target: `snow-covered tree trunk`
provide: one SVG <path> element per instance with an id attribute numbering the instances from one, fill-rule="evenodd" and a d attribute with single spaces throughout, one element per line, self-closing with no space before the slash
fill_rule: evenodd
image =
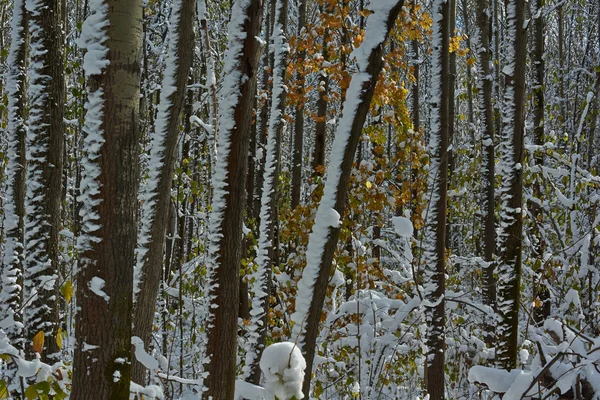
<path id="1" fill-rule="evenodd" d="M 477 56 L 478 66 L 480 72 L 478 82 L 479 111 L 481 116 L 479 124 L 479 129 L 483 144 L 481 167 L 483 179 L 482 203 L 483 247 L 483 259 L 488 264 L 484 267 L 482 292 L 485 305 L 496 309 L 496 279 L 494 275 L 494 259 L 496 247 L 495 228 L 495 163 L 493 106 L 492 101 L 493 84 L 492 65 L 491 61 L 492 57 L 490 38 L 490 0 L 478 0 L 476 16 L 477 24 L 477 32 L 475 42 L 475 52 Z M 495 323 L 488 319 L 486 323 L 486 345 L 494 346 Z"/>
<path id="2" fill-rule="evenodd" d="M 342 115 L 337 128 L 331 155 L 331 160 L 327 169 L 324 193 L 319 205 L 307 249 L 307 264 L 298 285 L 296 300 L 296 312 L 291 316 L 294 323 L 292 337 L 304 352 L 307 363 L 303 392 L 308 397 L 321 313 L 325 298 L 334 252 L 336 248 L 340 230 L 341 218 L 346 206 L 347 192 L 352 164 L 378 78 L 383 64 L 384 43 L 403 5 L 403 0 L 383 0 L 371 4 L 372 13 L 368 18 L 364 41 L 354 52 L 358 70 L 352 77 L 344 102 Z"/>
<path id="3" fill-rule="evenodd" d="M 448 164 L 449 120 L 449 92 L 449 45 L 450 5 L 445 0 L 435 0 L 433 4 L 433 20 L 432 53 L 430 91 L 431 97 L 429 154 L 430 158 L 428 184 L 430 195 L 430 200 L 425 219 L 425 228 L 423 243 L 423 301 L 425 320 L 427 331 L 425 341 L 426 346 L 425 375 L 424 379 L 425 389 L 431 400 L 439 400 L 444 398 L 445 328 L 445 249 Z"/>
<path id="4" fill-rule="evenodd" d="M 24 222 L 25 209 L 24 204 L 25 199 L 26 157 L 26 139 L 27 131 L 25 123 L 26 97 L 26 72 L 25 67 L 27 48 L 27 14 L 25 8 L 24 0 L 15 0 L 13 4 L 13 14 L 11 24 L 12 31 L 10 48 L 8 58 L 7 91 L 8 96 L 7 151 L 6 155 L 8 162 L 6 173 L 7 181 L 5 188 L 5 240 L 0 299 L 0 320 L 12 317 L 17 321 L 21 320 L 23 260 Z M 20 329 L 13 325 L 5 331 L 12 342 L 20 337 Z"/>
<path id="5" fill-rule="evenodd" d="M 169 28 L 169 40 L 166 63 L 158 112 L 150 144 L 149 177 L 140 189 L 140 198 L 142 202 L 142 219 L 137 251 L 136 275 L 140 281 L 135 283 L 136 287 L 133 326 L 133 335 L 141 338 L 147 347 L 151 346 L 152 328 L 157 297 L 162 276 L 166 233 L 171 205 L 171 190 L 173 173 L 179 136 L 179 125 L 193 54 L 193 27 L 196 5 L 195 0 L 175 0 L 172 5 Z M 142 363 L 134 361 L 132 379 L 136 383 L 143 384 L 146 369 Z"/>
<path id="6" fill-rule="evenodd" d="M 251 284 L 250 293 L 252 297 L 252 304 L 250 313 L 251 321 L 247 344 L 244 371 L 245 378 L 250 378 L 252 383 L 259 384 L 261 372 L 259 363 L 266 341 L 266 332 L 268 321 L 268 313 L 274 250 L 274 239 L 278 215 L 278 190 L 277 186 L 280 167 L 281 141 L 284 129 L 284 116 L 287 92 L 286 80 L 287 55 L 290 51 L 286 40 L 288 0 L 276 0 L 273 33 L 274 59 L 272 97 L 269 126 L 267 136 L 267 145 L 260 214 L 260 224 L 256 262 L 257 268 L 256 272 L 251 275 Z"/>
<path id="7" fill-rule="evenodd" d="M 295 209 L 300 203 L 302 180 L 303 148 L 304 134 L 304 121 L 305 103 L 304 96 L 302 95 L 296 108 L 294 118 L 292 170 L 292 181 L 291 208 Z M 300 0 L 298 8 L 298 16 L 297 37 L 300 41 L 302 36 L 306 34 L 306 24 L 307 0 Z M 298 82 L 298 90 L 303 95 L 305 88 L 305 77 L 303 71 L 301 70 L 296 73 L 296 78 Z M 302 63 L 306 58 L 306 50 L 302 48 L 297 57 Z"/>
<path id="8" fill-rule="evenodd" d="M 55 340 L 58 321 L 57 301 L 58 297 L 59 235 L 61 228 L 61 215 L 64 139 L 64 87 L 62 15 L 60 2 L 49 0 L 26 0 L 26 8 L 29 13 L 30 54 L 28 98 L 30 102 L 27 141 L 27 190 L 25 200 L 26 213 L 24 228 L 25 255 L 24 266 L 24 301 L 30 302 L 24 311 L 24 319 L 28 340 L 43 330 L 46 339 L 43 360 L 59 351 Z"/>
<path id="9" fill-rule="evenodd" d="M 504 51 L 505 63 L 502 72 L 505 77 L 505 89 L 502 113 L 501 169 L 502 174 L 499 244 L 499 256 L 497 269 L 498 277 L 498 295 L 497 304 L 500 321 L 498 327 L 497 360 L 502 367 L 508 370 L 517 367 L 518 329 L 518 317 L 519 313 L 522 253 L 522 230 L 524 134 L 525 98 L 525 76 L 526 46 L 526 31 L 524 23 L 525 0 L 509 0 L 507 4 L 507 22 Z"/>
<path id="10" fill-rule="evenodd" d="M 139 161 L 140 64 L 142 31 L 142 0 L 90 0 L 90 16 L 85 20 L 78 44 L 86 50 L 83 66 L 87 80 L 88 97 L 84 125 L 84 146 L 86 151 L 82 165 L 81 203 L 82 231 L 77 244 L 80 259 L 77 280 L 76 346 L 74 356 L 71 400 L 129 399 L 131 373 L 131 349 L 133 281 L 137 232 Z"/>
<path id="11" fill-rule="evenodd" d="M 231 17 L 228 28 L 228 46 L 225 56 L 223 70 L 224 81 L 220 93 L 217 145 L 217 161 L 212 179 L 214 190 L 211 213 L 209 219 L 209 251 L 207 266 L 210 293 L 207 312 L 209 316 L 207 329 L 208 333 L 206 354 L 208 375 L 205 381 L 206 395 L 214 400 L 233 400 L 235 384 L 239 298 L 239 273 L 241 257 L 243 216 L 246 195 L 247 157 L 252 120 L 254 99 L 256 92 L 257 67 L 261 48 L 259 40 L 263 11 L 263 0 L 236 0 L 232 5 Z"/>

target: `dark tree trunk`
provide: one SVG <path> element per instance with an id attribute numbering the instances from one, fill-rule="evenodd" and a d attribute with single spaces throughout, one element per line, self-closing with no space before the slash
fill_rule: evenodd
<path id="1" fill-rule="evenodd" d="M 498 311 L 501 321 L 498 328 L 497 359 L 502 367 L 509 370 L 517 367 L 518 329 L 522 259 L 522 235 L 523 179 L 525 96 L 525 68 L 527 35 L 524 26 L 525 0 L 510 0 L 507 4 L 507 33 L 504 53 L 506 61 L 503 71 L 505 78 L 505 91 L 503 109 L 503 137 L 502 159 L 504 174 L 501 192 L 502 205 L 501 210 L 501 221 L 503 229 L 499 237 L 500 245 L 500 253 L 498 269 Z"/>
<path id="2" fill-rule="evenodd" d="M 89 44 L 105 46 L 107 64 L 96 71 L 87 70 L 89 101 L 85 124 L 87 158 L 85 165 L 81 200 L 83 205 L 83 233 L 78 244 L 81 257 L 77 289 L 77 304 L 80 310 L 77 315 L 76 328 L 76 343 L 73 368 L 73 386 L 71 400 L 129 399 L 131 372 L 131 338 L 134 253 L 137 233 L 137 198 L 139 174 L 139 124 L 140 64 L 142 29 L 142 0 L 104 0 L 105 7 L 92 8 L 91 12 L 104 14 L 109 23 L 102 33 L 106 35 L 106 41 L 97 36 L 91 37 Z M 96 47 L 91 47 L 88 51 L 98 51 Z"/>
<path id="3" fill-rule="evenodd" d="M 24 294 L 26 298 L 37 292 L 37 297 L 24 311 L 24 320 L 29 341 L 42 330 L 46 336 L 45 347 L 42 359 L 46 361 L 52 360 L 51 356 L 59 351 L 55 340 L 58 327 L 58 311 L 59 233 L 62 229 L 61 220 L 62 182 L 64 142 L 64 84 L 62 15 L 59 2 L 50 0 L 37 0 L 34 4 L 26 3 L 34 9 L 27 9 L 30 13 L 29 25 L 30 37 L 30 80 L 28 94 L 30 104 L 27 145 L 29 156 L 27 167 L 28 190 L 25 201 L 27 212 L 25 218 L 25 277 Z"/>
<path id="4" fill-rule="evenodd" d="M 318 265 L 311 265 L 305 268 L 295 304 L 310 302 L 305 315 L 296 315 L 292 317 L 298 325 L 293 329 L 304 352 L 307 365 L 303 387 L 303 392 L 308 398 L 311 382 L 312 370 L 321 315 L 327 289 L 331 267 L 340 232 L 339 226 L 329 225 L 325 216 L 329 217 L 333 208 L 340 216 L 344 216 L 347 200 L 347 192 L 351 169 L 355 156 L 364 123 L 368 114 L 377 81 L 383 65 L 384 42 L 369 50 L 365 65 L 360 66 L 360 74 L 353 77 L 361 89 L 357 99 L 349 100 L 357 103 L 355 112 L 350 114 L 349 127 L 349 132 L 343 131 L 339 135 L 348 135 L 348 141 L 344 142 L 343 153 L 338 164 L 329 167 L 340 171 L 339 180 L 328 180 L 326 184 L 313 229 L 318 231 L 327 230 L 326 243 L 319 243 L 313 238 L 309 239 L 307 252 L 316 251 L 321 255 L 317 261 Z M 405 1 L 399 0 L 389 11 L 386 19 L 385 34 L 386 39 Z M 312 298 L 299 300 L 299 296 L 306 294 L 300 287 L 311 287 Z"/>
<path id="5" fill-rule="evenodd" d="M 209 230 L 210 234 L 209 277 L 211 284 L 210 320 L 208 330 L 207 355 L 210 359 L 205 385 L 208 389 L 205 395 L 215 400 L 233 400 L 235 387 L 239 299 L 239 285 L 242 239 L 242 229 L 246 195 L 247 158 L 252 120 L 252 112 L 256 90 L 256 84 L 261 46 L 257 38 L 260 34 L 263 11 L 263 0 L 252 0 L 247 4 L 242 1 L 234 1 L 232 8 L 246 17 L 242 23 L 233 20 L 230 24 L 229 46 L 238 49 L 224 65 L 224 74 L 230 74 L 237 78 L 227 83 L 219 109 L 220 114 L 218 144 L 220 154 L 213 177 L 214 193 L 213 202 L 216 206 L 211 214 Z M 244 37 L 239 37 L 240 30 Z"/>
<path id="6" fill-rule="evenodd" d="M 133 321 L 133 335 L 141 338 L 147 348 L 152 345 L 151 337 L 157 298 L 163 271 L 165 241 L 171 205 L 171 194 L 172 178 L 176 157 L 180 121 L 192 59 L 194 38 L 193 27 L 196 5 L 195 0 L 176 0 L 179 4 L 173 6 L 170 28 L 175 30 L 170 34 L 171 40 L 167 62 L 176 63 L 172 76 L 165 76 L 157 121 L 153 131 L 152 146 L 157 147 L 151 150 L 151 161 L 157 163 L 150 168 L 159 168 L 159 171 L 150 171 L 150 179 L 143 193 L 144 199 L 142 229 L 138 251 L 138 265 L 140 276 L 139 292 L 136 296 Z M 146 369 L 143 364 L 134 360 L 132 370 L 132 381 L 143 385 Z"/>

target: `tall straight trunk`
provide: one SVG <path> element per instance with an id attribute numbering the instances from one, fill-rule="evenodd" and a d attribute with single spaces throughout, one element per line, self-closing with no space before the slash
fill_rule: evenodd
<path id="1" fill-rule="evenodd" d="M 545 87 L 544 76 L 545 72 L 544 49 L 544 18 L 542 12 L 543 4 L 543 0 L 535 0 L 532 4 L 532 13 L 534 21 L 534 36 L 532 56 L 534 65 L 533 100 L 533 119 L 534 125 L 533 140 L 534 144 L 540 147 L 544 145 L 544 110 L 545 104 L 544 91 Z M 535 309 L 534 316 L 535 320 L 540 323 L 549 317 L 550 309 L 550 294 L 546 285 L 543 266 L 542 268 L 535 268 L 535 272 L 540 274 L 541 278 L 534 291 L 541 302 L 542 306 Z M 534 251 L 537 259 L 542 260 L 544 255 L 544 248 L 542 239 L 539 234 L 538 217 L 541 215 L 542 211 L 537 201 L 532 201 L 529 205 L 531 212 L 531 219 L 533 222 L 532 233 L 532 237 L 534 241 Z M 540 149 L 536 149 L 534 156 L 534 161 L 535 165 L 541 167 L 544 163 L 544 152 Z M 533 196 L 536 200 L 542 198 L 542 190 L 539 180 L 536 180 L 533 185 Z"/>
<path id="2" fill-rule="evenodd" d="M 77 281 L 77 296 L 76 342 L 73 367 L 73 386 L 71 400 L 86 400 L 128 399 L 131 376 L 131 341 L 133 281 L 137 230 L 137 198 L 139 174 L 139 109 L 142 24 L 142 0 L 90 0 L 91 14 L 84 23 L 79 45 L 87 50 L 84 61 L 84 68 L 88 83 L 88 100 L 86 104 L 83 174 L 80 200 L 82 204 L 82 233 L 77 242 L 80 259 Z"/>
<path id="3" fill-rule="evenodd" d="M 57 333 L 58 315 L 59 233 L 61 229 L 61 211 L 64 140 L 64 82 L 62 24 L 60 2 L 51 0 L 26 0 L 26 7 L 30 14 L 29 24 L 30 40 L 30 65 L 28 73 L 30 82 L 27 95 L 30 101 L 27 141 L 27 190 L 25 200 L 26 213 L 24 228 L 25 253 L 24 270 L 24 298 L 28 300 L 32 296 L 34 301 L 23 311 L 28 340 L 43 330 L 46 339 L 44 352 L 41 357 L 45 360 L 59 351 L 55 338 Z"/>
<path id="4" fill-rule="evenodd" d="M 428 184 L 431 192 L 429 205 L 425 220 L 425 228 L 423 249 L 424 261 L 424 291 L 423 296 L 427 325 L 426 342 L 427 350 L 424 381 L 426 392 L 432 400 L 444 399 L 445 328 L 445 260 L 448 158 L 447 150 L 449 142 L 449 113 L 451 100 L 449 61 L 449 29 L 452 24 L 451 5 L 444 0 L 436 0 L 433 5 L 433 42 L 431 88 L 432 96 L 431 105 L 430 140 L 429 144 L 430 162 Z"/>
<path id="5" fill-rule="evenodd" d="M 292 335 L 304 353 L 307 364 L 303 386 L 303 392 L 306 398 L 309 393 L 319 325 L 333 259 L 339 236 L 341 219 L 345 210 L 351 168 L 379 75 L 383 65 L 384 44 L 405 1 L 400 0 L 394 4 L 386 2 L 371 4 L 373 13 L 369 15 L 367 23 L 367 36 L 356 51 L 358 71 L 352 77 L 345 99 L 341 118 L 337 128 L 323 194 L 317 212 L 307 248 L 307 264 L 298 285 L 296 300 L 296 310 L 292 317 L 294 324 Z M 378 29 L 369 30 L 369 24 L 374 24 Z"/>
<path id="6" fill-rule="evenodd" d="M 497 360 L 502 367 L 508 370 L 517 367 L 518 326 L 520 299 L 520 287 L 522 263 L 522 231 L 524 137 L 525 98 L 525 76 L 526 46 L 527 37 L 524 22 L 525 0 L 509 0 L 507 4 L 507 27 L 504 52 L 505 66 L 502 71 L 505 77 L 505 90 L 503 108 L 503 125 L 501 149 L 502 173 L 503 180 L 500 194 L 502 203 L 500 216 L 501 230 L 499 234 L 500 252 L 498 263 L 498 311 L 501 320 L 498 327 Z"/>
<path id="7" fill-rule="evenodd" d="M 304 130 L 304 119 L 305 99 L 304 95 L 305 83 L 305 78 L 302 70 L 297 73 L 296 79 L 298 80 L 298 90 L 302 95 L 295 111 L 295 118 L 293 143 L 292 188 L 291 208 L 294 209 L 300 204 L 300 199 L 302 184 L 302 170 L 303 152 Z M 298 27 L 297 36 L 300 41 L 305 33 L 307 0 L 300 0 L 298 12 Z M 298 56 L 299 65 L 303 64 L 306 57 L 306 51 L 303 47 Z"/>
<path id="8" fill-rule="evenodd" d="M 495 223 L 495 199 L 494 195 L 495 177 L 494 124 L 494 113 L 492 101 L 493 90 L 492 65 L 492 52 L 490 40 L 490 33 L 491 19 L 488 12 L 490 0 L 478 0 L 476 17 L 478 26 L 476 51 L 479 55 L 478 59 L 480 74 L 478 81 L 478 88 L 479 104 L 481 119 L 479 124 L 482 140 L 482 164 L 483 188 L 482 192 L 483 258 L 487 263 L 483 271 L 483 285 L 482 289 L 484 304 L 496 310 L 496 279 L 494 275 L 494 258 L 496 250 Z M 487 318 L 485 326 L 485 341 L 488 346 L 493 346 L 495 342 L 495 325 L 493 319 Z"/>
<path id="9" fill-rule="evenodd" d="M 273 65 L 271 61 L 274 62 L 269 49 L 272 30 L 272 23 L 274 11 L 272 6 L 267 9 L 264 25 L 265 37 L 264 35 L 265 47 L 263 53 L 263 65 L 264 65 L 261 85 L 267 96 L 267 101 L 262 105 L 257 123 L 260 123 L 258 131 L 257 144 L 257 148 L 265 149 L 269 118 L 269 109 L 271 89 L 270 79 Z M 254 199 L 254 216 L 257 220 L 257 227 L 260 223 L 260 213 L 262 194 L 262 189 L 264 177 L 264 158 L 257 160 L 256 171 L 256 193 Z M 270 0 L 270 4 L 274 4 L 276 0 Z"/>
<path id="10" fill-rule="evenodd" d="M 448 91 L 447 103 L 448 111 L 447 121 L 448 125 L 448 140 L 449 144 L 447 153 L 448 161 L 448 176 L 447 183 L 449 189 L 452 186 L 453 174 L 456 167 L 455 150 L 455 111 L 456 107 L 455 100 L 455 92 L 457 68 L 456 55 L 456 50 L 449 54 Z M 448 31 L 448 37 L 454 36 L 456 25 L 456 0 L 448 0 L 449 4 Z M 450 213 L 446 219 L 446 224 L 445 247 L 452 249 L 452 222 L 453 214 L 450 210 Z"/>
<path id="11" fill-rule="evenodd" d="M 26 140 L 27 130 L 25 125 L 26 109 L 26 64 L 28 29 L 27 16 L 24 0 L 15 0 L 13 4 L 13 14 L 11 24 L 12 33 L 8 61 L 7 88 L 8 95 L 7 148 L 7 155 L 8 163 L 6 172 L 7 178 L 5 214 L 5 244 L 2 271 L 0 302 L 0 318 L 4 319 L 12 316 L 17 322 L 21 320 L 23 260 L 23 255 L 26 178 Z M 20 330 L 14 325 L 5 330 L 9 338 L 14 343 L 20 336 Z"/>
<path id="12" fill-rule="evenodd" d="M 414 136 L 416 137 L 420 129 L 420 101 L 419 97 L 420 85 L 420 64 L 421 62 L 419 58 L 419 40 L 415 38 L 411 41 L 412 55 L 413 75 L 415 79 L 411 91 L 411 104 L 412 102 L 411 118 L 413 125 Z M 411 211 L 416 210 L 419 199 L 419 194 L 416 186 L 419 171 L 418 168 L 411 168 L 411 184 L 412 188 L 411 193 Z M 416 18 L 416 0 L 412 1 L 413 12 Z M 401 207 L 396 207 L 396 215 L 402 215 Z"/>
<path id="13" fill-rule="evenodd" d="M 286 84 L 287 45 L 285 41 L 287 26 L 287 18 L 288 0 L 276 0 L 273 37 L 274 54 L 273 85 L 265 164 L 265 173 L 262 192 L 260 226 L 256 262 L 257 270 L 251 277 L 252 308 L 250 313 L 251 317 L 246 352 L 245 374 L 253 384 L 260 384 L 261 372 L 259 362 L 266 343 L 271 285 L 272 267 L 277 262 L 275 258 L 278 208 L 278 190 L 277 185 L 280 168 L 281 141 L 283 137 L 285 105 L 287 93 Z"/>
<path id="14" fill-rule="evenodd" d="M 159 287 L 162 276 L 165 242 L 171 204 L 171 190 L 179 133 L 179 124 L 185 96 L 189 73 L 192 62 L 194 36 L 193 27 L 196 5 L 195 0 L 174 0 L 171 10 L 169 40 L 166 64 L 157 116 L 151 140 L 150 161 L 150 177 L 141 188 L 140 197 L 143 201 L 142 210 L 142 222 L 137 251 L 137 275 L 141 281 L 137 282 L 133 322 L 133 335 L 139 337 L 146 346 L 151 346 L 152 327 Z M 142 363 L 134 361 L 132 376 L 132 381 L 143 384 L 146 369 Z"/>
<path id="15" fill-rule="evenodd" d="M 329 87 L 329 77 L 327 71 L 321 70 L 317 79 L 317 89 L 318 93 L 314 148 L 313 155 L 313 172 L 318 174 L 317 169 L 325 167 L 325 146 L 327 126 L 326 122 L 327 118 Z M 322 54 L 324 63 L 329 62 L 329 42 L 330 30 L 326 28 L 323 35 Z M 330 13 L 331 9 L 326 2 L 319 6 L 322 13 Z"/>
<path id="16" fill-rule="evenodd" d="M 239 297 L 239 285 L 243 220 L 246 191 L 247 158 L 252 119 L 252 112 L 256 91 L 257 69 L 261 47 L 257 38 L 260 34 L 263 11 L 263 0 L 235 0 L 232 6 L 232 15 L 228 29 L 228 47 L 223 68 L 223 76 L 227 77 L 223 84 L 219 106 L 218 142 L 217 146 L 219 154 L 213 176 L 214 195 L 212 203 L 213 207 L 209 220 L 209 254 L 207 263 L 210 297 L 207 346 L 208 375 L 205 381 L 206 395 L 214 400 L 233 400 L 235 387 Z"/>

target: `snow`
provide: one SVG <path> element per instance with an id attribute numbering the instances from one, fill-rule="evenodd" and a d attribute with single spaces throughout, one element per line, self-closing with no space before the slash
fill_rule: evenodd
<path id="1" fill-rule="evenodd" d="M 397 216 L 392 218 L 392 221 L 396 234 L 402 237 L 406 237 L 408 238 L 412 237 L 414 230 L 412 223 L 409 218 Z"/>
<path id="2" fill-rule="evenodd" d="M 370 81 L 372 77 L 366 70 L 369 56 L 374 49 L 385 40 L 388 14 L 398 2 L 391 0 L 383 0 L 369 4 L 373 12 L 368 16 L 364 40 L 358 48 L 353 51 L 352 55 L 356 60 L 358 71 L 352 76 L 342 108 L 342 114 L 337 127 L 325 177 L 325 185 L 322 197 L 318 207 L 306 252 L 306 266 L 298 283 L 295 311 L 291 318 L 294 323 L 292 337 L 297 340 L 298 346 L 303 346 L 304 342 L 303 336 L 306 328 L 306 320 L 313 297 L 313 289 L 318 277 L 321 261 L 330 233 L 330 228 L 339 228 L 340 216 L 334 205 L 338 196 L 337 187 L 341 177 L 344 153 L 349 143 L 352 126 L 358 108 L 362 101 L 361 97 L 365 83 Z"/>
<path id="3" fill-rule="evenodd" d="M 108 6 L 103 0 L 90 0 L 89 7 L 92 12 L 83 23 L 80 37 L 76 40 L 76 44 L 83 50 L 87 50 L 84 56 L 83 67 L 86 76 L 99 75 L 102 71 L 110 63 L 106 58 L 108 48 L 103 44 L 108 38 L 105 32 L 110 23 L 107 18 Z"/>
<path id="4" fill-rule="evenodd" d="M 109 302 L 110 298 L 103 290 L 105 286 L 105 281 L 99 277 L 95 276 L 88 283 L 88 287 L 92 292 L 98 296 L 103 298 L 105 301 Z"/>
<path id="5" fill-rule="evenodd" d="M 265 387 L 268 396 L 267 400 L 276 398 L 280 400 L 286 400 L 294 398 L 301 399 L 304 397 L 302 390 L 302 385 L 304 378 L 304 370 L 306 366 L 305 360 L 296 344 L 289 342 L 279 342 L 271 345 L 264 350 L 260 362 L 260 367 L 265 379 Z"/>
<path id="6" fill-rule="evenodd" d="M 136 358 L 142 365 L 149 370 L 154 370 L 158 369 L 159 365 L 158 361 L 153 357 L 146 352 L 144 348 L 144 343 L 140 338 L 136 336 L 132 336 L 131 340 L 131 344 L 136 348 L 134 353 Z"/>

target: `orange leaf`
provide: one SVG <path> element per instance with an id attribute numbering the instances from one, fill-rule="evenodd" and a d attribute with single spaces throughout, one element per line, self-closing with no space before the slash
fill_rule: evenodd
<path id="1" fill-rule="evenodd" d="M 44 344 L 44 331 L 40 331 L 34 336 L 33 341 L 33 346 L 32 346 L 34 351 L 40 354 L 42 353 Z"/>

